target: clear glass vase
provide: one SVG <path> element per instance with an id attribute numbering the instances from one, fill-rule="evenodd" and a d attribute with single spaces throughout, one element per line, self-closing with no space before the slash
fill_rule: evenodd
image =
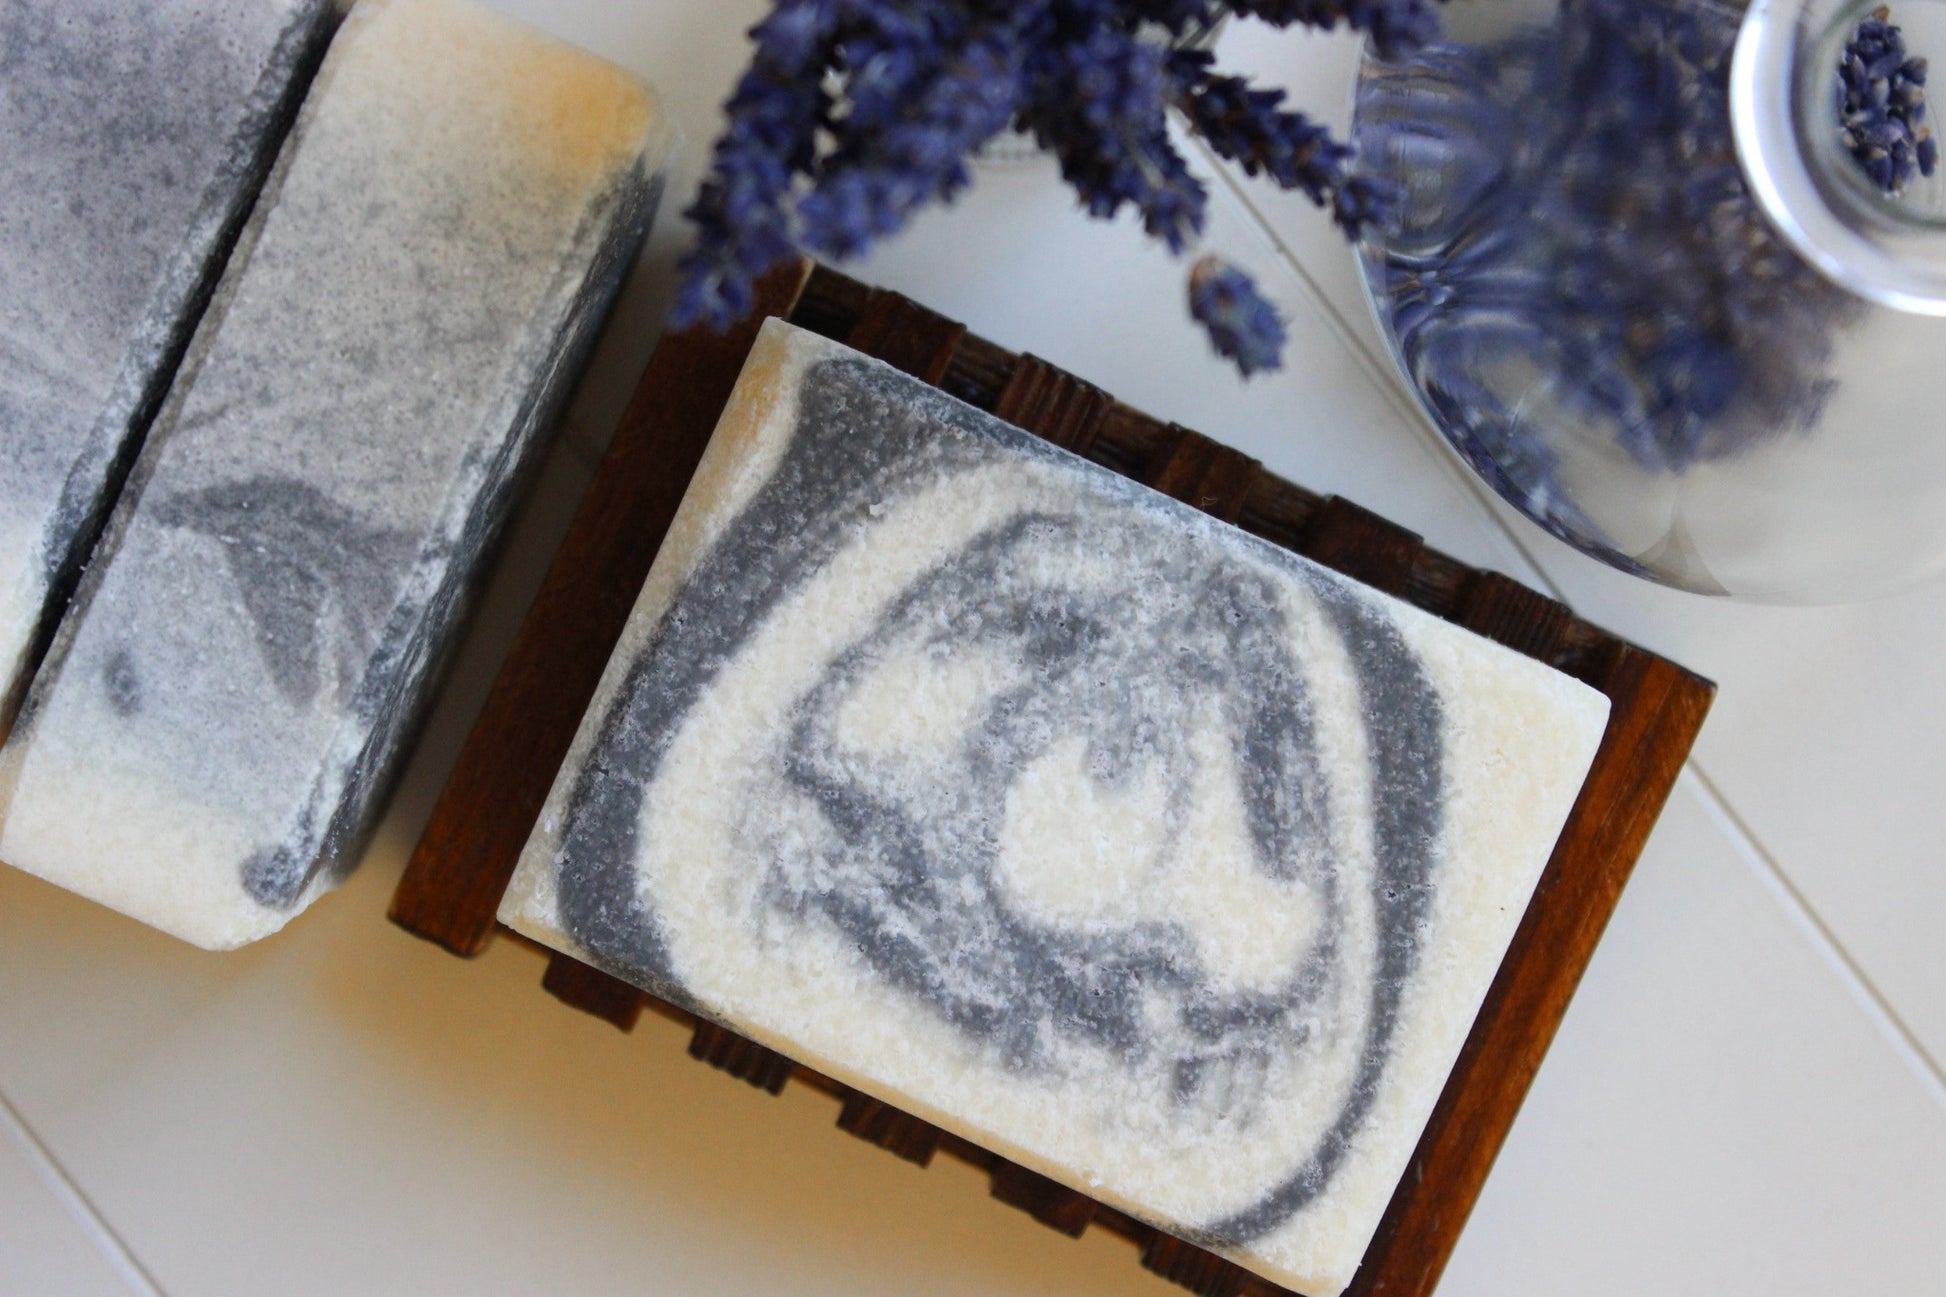
<path id="1" fill-rule="evenodd" d="M 1401 63 L 1365 60 L 1353 128 L 1362 159 L 1404 192 L 1403 219 L 1362 248 L 1361 263 L 1382 330 L 1429 415 L 1468 463 L 1506 499 L 1559 538 L 1626 571 L 1689 590 L 1783 602 L 1840 601 L 1886 593 L 1946 569 L 1946 425 L 1938 392 L 1946 380 L 1946 164 L 1924 176 L 1923 70 L 1884 56 L 1849 68 L 1867 103 L 1844 98 L 1843 59 L 1883 48 L 1858 44 L 1874 3 L 1833 0 L 1499 0 L 1446 6 L 1448 39 Z M 1895 0 L 1890 15 L 1912 57 L 1946 49 L 1946 0 Z M 1906 165 L 1895 168 L 1885 157 L 1885 81 L 1903 124 Z"/>

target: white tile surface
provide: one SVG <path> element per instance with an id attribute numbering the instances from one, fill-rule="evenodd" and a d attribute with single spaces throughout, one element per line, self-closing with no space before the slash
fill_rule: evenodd
<path id="1" fill-rule="evenodd" d="M 1548 572 L 1584 614 L 1634 636 L 1719 681 L 1721 692 L 1697 746 L 1696 764 L 1924 1047 L 1935 1067 L 1946 1058 L 1946 942 L 1946 799 L 1941 799 L 1941 744 L 1946 728 L 1946 586 L 1936 586 L 1867 605 L 1811 609 L 1767 608 L 1716 603 L 1634 582 L 1549 542 L 1541 551 Z"/>
<path id="2" fill-rule="evenodd" d="M 1832 974 L 1810 938 L 1772 902 L 1760 866 L 1728 845 L 1696 780 L 1687 776 L 1676 792 L 1601 945 L 1449 1268 L 1444 1297 L 1523 1293 L 1602 1297 L 1929 1292 L 1946 1271 L 1946 1240 L 1932 1224 L 1946 1208 L 1946 1178 L 1938 1170 L 1946 1123 L 1936 1086 L 1909 1067 Z"/>
<path id="3" fill-rule="evenodd" d="M 1932 774 L 1946 706 L 1935 645 L 1946 639 L 1946 591 L 1854 610 L 1801 613 L 1710 605 L 1613 576 L 1485 507 L 1368 350 L 1373 340 L 1345 249 L 1313 212 L 1260 200 L 1282 252 L 1235 200 L 1218 201 L 1213 240 L 1260 273 L 1296 322 L 1291 370 L 1244 386 L 1228 375 L 1182 317 L 1182 270 L 1127 229 L 1084 222 L 1041 167 L 989 172 L 955 212 L 931 216 L 862 271 L 1097 381 L 1127 399 L 1240 445 L 1284 475 L 1384 511 L 1462 558 L 1530 577 L 1521 551 L 1536 552 L 1584 612 L 1723 681 L 1701 758 L 1652 843 L 1453 1262 L 1446 1294 L 1929 1293 L 1945 1271 L 1946 1115 L 1937 1080 L 1903 1045 L 1843 960 L 1853 958 L 1922 1041 L 1946 1050 L 1943 806 Z M 651 1018 L 629 1038 L 561 1007 L 538 990 L 539 960 L 508 945 L 466 964 L 385 925 L 387 895 L 602 440 L 654 339 L 685 204 L 760 2 L 528 0 L 505 4 L 656 79 L 690 141 L 661 225 L 572 415 L 575 443 L 557 454 L 363 875 L 274 942 L 229 957 L 202 955 L 14 872 L 0 870 L 0 1086 L 171 1297 L 323 1293 L 1169 1294 L 1113 1237 L 1061 1238 L 987 1198 L 982 1178 L 944 1159 L 923 1173 L 833 1130 L 835 1104 L 803 1090 L 772 1100 L 688 1060 L 677 1030 Z M 14 1287 L 4 1248 L 48 1207 L 40 1181 L 10 1178 L 0 1140 L 0 1295 L 62 1293 L 73 1235 L 34 1225 L 31 1286 Z M 1811 903 L 1807 926 L 1711 801 L 1717 789 Z M 1317 42 L 1302 57 L 1350 64 Z"/>
<path id="4" fill-rule="evenodd" d="M 129 1290 L 86 1226 L 78 1220 L 49 1180 L 34 1151 L 25 1145 L 9 1110 L 0 1107 L 0 1295 L 7 1297 L 127 1297 Z"/>

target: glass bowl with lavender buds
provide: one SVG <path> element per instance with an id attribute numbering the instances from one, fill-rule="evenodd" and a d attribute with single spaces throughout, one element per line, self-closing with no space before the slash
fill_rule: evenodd
<path id="1" fill-rule="evenodd" d="M 1428 413 L 1465 460 L 1507 500 L 1561 539 L 1621 569 L 1688 590 L 1780 602 L 1844 601 L 1897 590 L 1946 568 L 1946 180 L 1927 118 L 1925 53 L 1946 47 L 1946 0 L 1895 0 L 1891 7 L 1831 0 L 1502 0 L 1447 6 L 1444 37 L 1401 59 L 1367 58 L 1359 80 L 1353 134 L 1362 164 L 1403 196 L 1397 220 L 1362 243 L 1360 260 L 1384 335 Z"/>

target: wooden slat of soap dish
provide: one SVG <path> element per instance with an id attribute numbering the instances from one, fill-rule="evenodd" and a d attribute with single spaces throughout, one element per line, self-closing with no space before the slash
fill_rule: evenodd
<path id="1" fill-rule="evenodd" d="M 840 1128 L 921 1167 L 928 1166 L 945 1136 L 939 1127 L 855 1090 L 844 1100 L 837 1123 Z"/>
<path id="2" fill-rule="evenodd" d="M 1197 432 L 1157 420 L 1038 358 L 1007 351 L 907 299 L 804 262 L 772 274 L 760 286 L 756 313 L 723 336 L 695 330 L 665 336 L 648 366 L 395 894 L 390 917 L 406 929 L 465 956 L 479 953 L 495 934 L 494 912 L 542 802 L 763 317 L 774 314 L 860 349 L 1074 452 L 1564 671 L 1602 691 L 1612 700 L 1610 722 L 1590 773 L 1466 1043 L 1349 1291 L 1357 1297 L 1426 1297 L 1432 1290 L 1707 711 L 1715 687 L 1694 674 L 1591 626 L 1563 606 L 1499 574 L 1475 569 L 1425 546 L 1418 536 L 1343 499 L 1315 495 Z M 940 1151 L 988 1171 L 993 1195 L 1067 1235 L 1099 1227 L 1134 1241 L 1147 1268 L 1206 1297 L 1271 1297 L 1285 1291 L 1225 1260 L 676 1007 L 560 953 L 551 953 L 543 982 L 548 992 L 628 1031 L 644 1006 L 694 1028 L 690 1053 L 772 1094 L 793 1078 L 838 1099 L 840 1127 L 922 1166 Z"/>
<path id="3" fill-rule="evenodd" d="M 1018 1164 L 996 1158 L 990 1172 L 991 1195 L 1027 1213 L 1047 1226 L 1072 1237 L 1079 1237 L 1096 1217 L 1101 1208 L 1092 1198 Z"/>
<path id="4" fill-rule="evenodd" d="M 1168 446 L 1154 456 L 1145 480 L 1150 487 L 1229 523 L 1236 523 L 1261 468 L 1255 460 L 1189 429 L 1172 424 Z"/>

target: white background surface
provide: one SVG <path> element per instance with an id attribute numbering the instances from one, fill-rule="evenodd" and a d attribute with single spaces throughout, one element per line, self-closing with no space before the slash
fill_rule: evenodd
<path id="1" fill-rule="evenodd" d="M 1719 701 L 1481 1200 L 1440 1291 L 1447 1297 L 1946 1292 L 1946 810 L 1946 586 L 1865 607 L 1788 611 L 1711 603 L 1630 581 L 1568 551 L 1484 497 L 1441 448 L 1383 361 L 1344 246 L 1308 204 L 1256 186 L 1217 187 L 1209 242 L 1256 272 L 1293 322 L 1286 370 L 1243 386 L 1213 359 L 1182 313 L 1183 269 L 1131 229 L 1081 218 L 1047 165 L 984 169 L 974 192 L 853 272 L 916 297 L 1007 346 L 1037 352 L 1149 410 L 1233 443 L 1298 483 L 1358 499 L 1456 555 L 1559 592 L 1586 616 L 1719 680 Z M 227 957 L 197 952 L 11 870 L 0 869 L 0 1296 L 342 1294 L 1168 1294 L 1122 1241 L 1098 1232 L 1071 1242 L 988 1198 L 983 1177 L 944 1158 L 923 1172 L 834 1130 L 835 1104 L 796 1086 L 774 1101 L 687 1059 L 683 1033 L 652 1016 L 627 1037 L 540 992 L 541 961 L 506 942 L 467 964 L 386 924 L 389 893 L 605 435 L 655 338 L 692 189 L 760 0 L 505 0 L 506 7 L 656 81 L 690 141 L 667 207 L 364 870 L 279 937 Z M 1299 102 L 1329 113 L 1345 102 L 1355 47 L 1233 24 L 1224 58 L 1296 87 Z"/>

